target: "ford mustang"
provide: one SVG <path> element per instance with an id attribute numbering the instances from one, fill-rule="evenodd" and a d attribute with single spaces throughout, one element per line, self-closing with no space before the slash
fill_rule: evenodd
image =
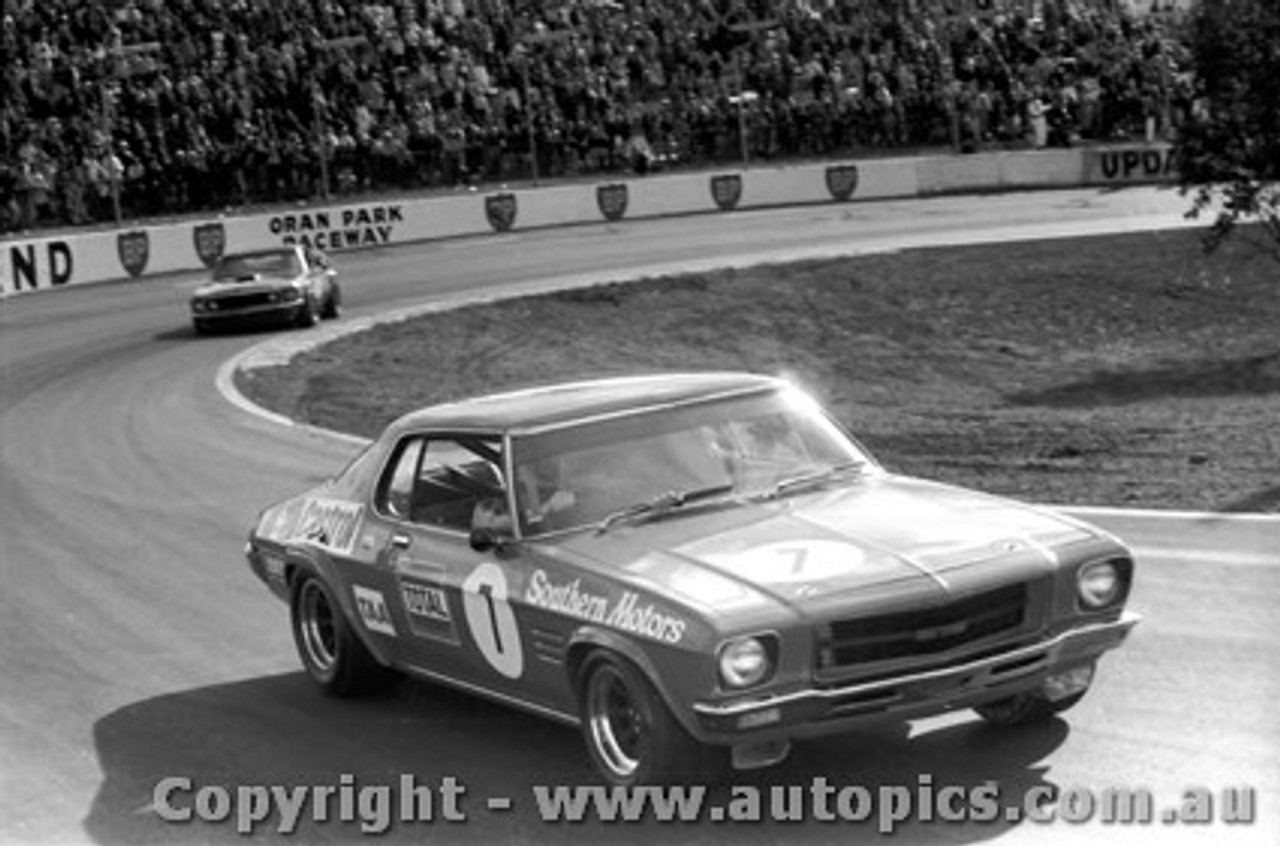
<path id="1" fill-rule="evenodd" d="M 325 255 L 314 248 L 298 245 L 225 254 L 213 268 L 211 281 L 193 291 L 190 304 L 194 328 L 197 334 L 233 324 L 267 320 L 306 327 L 313 326 L 320 318 L 337 318 L 340 309 L 341 293 L 336 272 Z"/>
<path id="2" fill-rule="evenodd" d="M 333 695 L 353 695 L 409 673 L 579 726 L 600 776 L 617 786 L 694 777 L 716 758 L 740 769 L 781 761 L 794 740 L 842 733 L 873 719 L 909 719 L 967 707 L 1000 726 L 1046 719 L 1076 704 L 1090 687 L 1100 655 L 1122 643 L 1139 618 L 1124 608 L 1134 575 L 1134 559 L 1118 538 L 1045 508 L 888 472 L 811 397 L 786 381 L 747 373 L 692 373 L 614 378 L 514 391 L 423 409 L 396 420 L 336 478 L 262 512 L 246 546 L 250 567 L 288 606 L 300 662 L 319 687 Z"/>

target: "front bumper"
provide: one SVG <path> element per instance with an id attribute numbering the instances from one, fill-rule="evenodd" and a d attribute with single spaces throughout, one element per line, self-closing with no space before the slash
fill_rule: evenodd
<path id="1" fill-rule="evenodd" d="M 721 703 L 694 703 L 699 737 L 706 743 L 727 744 L 755 743 L 835 734 L 878 718 L 909 719 L 979 704 L 1040 687 L 1050 675 L 1093 661 L 1104 652 L 1120 645 L 1141 617 L 1133 612 L 1124 612 L 1119 619 L 1080 625 L 1047 640 L 953 666 L 839 686 L 818 687 Z"/>
<path id="2" fill-rule="evenodd" d="M 291 318 L 296 318 L 307 305 L 306 299 L 282 302 L 204 311 L 191 311 L 193 319 L 210 323 Z"/>

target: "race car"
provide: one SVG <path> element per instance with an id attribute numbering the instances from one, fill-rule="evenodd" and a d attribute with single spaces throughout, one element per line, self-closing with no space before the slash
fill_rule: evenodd
<path id="1" fill-rule="evenodd" d="M 288 606 L 301 665 L 322 690 L 337 696 L 361 693 L 408 673 L 580 726 L 587 751 L 605 782 L 622 786 L 696 778 L 710 768 L 767 766 L 785 758 L 793 741 L 849 731 L 873 719 L 909 719 L 967 707 L 1000 726 L 1045 719 L 1072 707 L 1090 687 L 1100 655 L 1122 644 L 1139 617 L 1126 609 L 1135 560 L 1122 541 L 1099 529 L 1046 509 L 890 472 L 808 394 L 782 379 L 753 374 L 712 372 L 620 377 L 527 389 L 426 408 L 399 418 L 329 482 L 264 510 L 245 550 L 252 569 Z"/>
<path id="2" fill-rule="evenodd" d="M 235 324 L 266 321 L 310 327 L 320 319 L 337 318 L 340 312 L 341 294 L 336 271 L 322 252 L 309 246 L 291 245 L 224 255 L 213 267 L 211 281 L 195 290 L 189 300 L 195 332 L 200 333 Z"/>

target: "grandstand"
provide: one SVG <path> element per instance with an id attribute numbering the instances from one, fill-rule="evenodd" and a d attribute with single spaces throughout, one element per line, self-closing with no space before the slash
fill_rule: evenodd
<path id="1" fill-rule="evenodd" d="M 1163 133 L 1189 109 L 1191 93 L 1182 53 L 1171 46 L 1166 15 L 1151 17 L 1151 0 L 1075 0 L 472 0 L 18 0 L 6 3 L 2 35 L 5 70 L 0 97 L 0 231 L 12 231 L 372 192 L 448 188 L 535 178 L 647 173 L 657 169 L 864 155 L 926 148 L 978 149 L 1069 144 Z"/>

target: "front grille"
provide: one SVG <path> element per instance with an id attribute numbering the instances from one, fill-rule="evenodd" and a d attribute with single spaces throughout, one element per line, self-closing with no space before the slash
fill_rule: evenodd
<path id="1" fill-rule="evenodd" d="M 830 624 L 829 638 L 822 652 L 820 664 L 824 669 L 896 659 L 935 655 L 1002 633 L 1018 629 L 1025 622 L 1028 603 L 1028 585 L 1019 583 L 965 597 L 939 605 L 888 614 L 835 621 Z"/>
<path id="2" fill-rule="evenodd" d="M 277 304 L 281 299 L 281 295 L 276 292 L 256 292 L 243 294 L 225 295 L 209 301 L 210 309 L 214 311 L 231 311 L 261 306 Z"/>

